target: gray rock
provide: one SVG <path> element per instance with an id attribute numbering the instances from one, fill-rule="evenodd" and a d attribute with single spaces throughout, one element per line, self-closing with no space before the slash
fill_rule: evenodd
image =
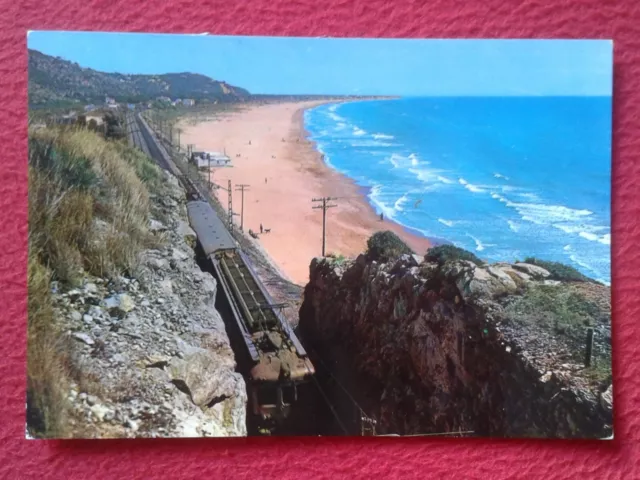
<path id="1" fill-rule="evenodd" d="M 169 279 L 165 279 L 159 282 L 159 284 L 160 290 L 162 294 L 167 295 L 171 295 L 173 292 L 173 288 L 172 281 Z"/>
<path id="2" fill-rule="evenodd" d="M 195 244 L 197 238 L 195 233 L 191 227 L 185 222 L 180 219 L 177 223 L 176 231 L 187 244 L 193 247 Z"/>
<path id="3" fill-rule="evenodd" d="M 211 402 L 214 398 L 224 396 L 230 397 L 234 395 L 235 389 L 235 380 L 231 371 L 223 365 L 220 358 L 203 349 L 184 356 L 184 359 L 173 359 L 169 365 L 169 374 L 174 382 L 178 382 L 188 389 L 191 399 L 195 405 L 202 407 Z"/>
<path id="4" fill-rule="evenodd" d="M 78 322 L 82 320 L 83 316 L 80 312 L 76 310 L 72 310 L 70 313 L 70 316 L 73 321 Z"/>
<path id="5" fill-rule="evenodd" d="M 165 231 L 168 229 L 165 225 L 158 221 L 154 219 L 150 219 L 149 222 L 149 230 L 153 232 L 158 232 Z"/>
<path id="6" fill-rule="evenodd" d="M 84 315 L 83 316 L 83 321 L 88 324 L 93 322 L 93 317 L 90 315 L 86 314 Z"/>
<path id="7" fill-rule="evenodd" d="M 86 398 L 87 404 L 91 406 L 96 404 L 98 401 L 97 397 L 96 397 L 92 395 L 88 395 Z"/>
<path id="8" fill-rule="evenodd" d="M 516 269 L 522 271 L 530 276 L 535 279 L 542 279 L 546 278 L 550 276 L 550 272 L 543 268 L 536 265 L 525 263 L 517 263 L 512 266 Z"/>
<path id="9" fill-rule="evenodd" d="M 147 264 L 152 268 L 158 271 L 170 270 L 170 262 L 163 258 L 152 257 L 152 258 L 147 259 Z"/>
<path id="10" fill-rule="evenodd" d="M 84 287 L 85 292 L 94 294 L 98 292 L 98 288 L 96 284 L 94 283 L 87 283 Z"/>
<path id="11" fill-rule="evenodd" d="M 413 259 L 416 265 L 420 265 L 424 260 L 424 256 L 419 255 L 415 254 L 410 255 Z"/>
<path id="12" fill-rule="evenodd" d="M 135 308 L 135 304 L 132 298 L 128 294 L 124 293 L 122 294 L 115 295 L 104 300 L 105 307 L 109 310 L 113 312 L 114 310 L 118 313 L 127 313 Z"/>
<path id="13" fill-rule="evenodd" d="M 80 332 L 76 332 L 72 334 L 74 338 L 88 345 L 92 345 L 95 343 L 94 341 L 88 334 Z"/>

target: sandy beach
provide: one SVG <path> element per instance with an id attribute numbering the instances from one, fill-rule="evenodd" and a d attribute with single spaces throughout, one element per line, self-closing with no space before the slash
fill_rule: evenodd
<path id="1" fill-rule="evenodd" d="M 295 283 L 302 285 L 307 284 L 311 259 L 322 254 L 322 210 L 311 208 L 321 204 L 311 199 L 329 196 L 340 198 L 330 203 L 338 206 L 327 210 L 326 227 L 326 252 L 354 257 L 366 250 L 366 241 L 375 231 L 392 230 L 417 252 L 424 252 L 429 246 L 428 239 L 412 234 L 399 225 L 386 220 L 381 222 L 360 188 L 349 179 L 333 170 L 325 164 L 311 141 L 307 141 L 303 123 L 303 110 L 326 102 L 318 101 L 306 101 L 260 105 L 248 105 L 240 110 L 225 113 L 214 119 L 192 125 L 187 120 L 180 123 L 182 144 L 193 144 L 196 151 L 225 151 L 232 161 L 232 168 L 212 168 L 212 182 L 226 186 L 229 179 L 233 185 L 248 184 L 244 196 L 244 231 L 252 230 L 259 233 L 261 225 L 270 232 L 259 235 L 259 241 L 279 268 Z M 241 191 L 233 191 L 233 212 L 241 213 Z M 228 203 L 226 191 L 217 189 L 216 194 L 224 206 Z M 235 224 L 241 224 L 239 215 Z"/>

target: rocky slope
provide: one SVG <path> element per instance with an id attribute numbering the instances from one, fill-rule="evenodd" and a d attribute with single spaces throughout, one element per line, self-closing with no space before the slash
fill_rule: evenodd
<path id="1" fill-rule="evenodd" d="M 201 271 L 194 259 L 193 249 L 195 237 L 186 220 L 185 195 L 174 177 L 167 175 L 170 190 L 167 196 L 153 198 L 151 229 L 165 240 L 161 249 L 146 250 L 142 253 L 139 266 L 132 278 L 120 277 L 112 281 L 88 276 L 79 287 L 60 292 L 55 282 L 52 286 L 57 316 L 67 334 L 71 368 L 76 374 L 67 398 L 72 405 L 72 436 L 96 438 L 115 437 L 185 437 L 246 435 L 246 392 L 243 377 L 235 371 L 235 362 L 223 321 L 214 306 L 217 285 L 213 277 Z"/>
<path id="2" fill-rule="evenodd" d="M 359 400 L 378 421 L 378 433 L 414 434 L 465 431 L 478 435 L 556 437 L 606 437 L 612 434 L 612 394 L 610 368 L 610 288 L 599 284 L 548 280 L 549 272 L 538 266 L 527 264 L 476 264 L 467 260 L 430 261 L 415 255 L 405 255 L 385 263 L 373 261 L 362 255 L 354 261 L 318 258 L 313 260 L 300 314 L 300 330 L 304 337 L 325 359 L 340 358 L 339 369 L 353 371 L 366 387 L 359 386 Z M 585 325 L 595 328 L 595 367 L 583 368 Z"/>
<path id="3" fill-rule="evenodd" d="M 199 74 L 187 73 L 171 73 L 160 75 L 134 75 L 102 72 L 82 67 L 75 63 L 29 49 L 29 104 L 35 106 L 67 101 L 104 103 L 105 95 L 110 96 L 121 102 L 137 102 L 151 100 L 161 96 L 167 96 L 171 98 L 187 98 L 220 102 L 242 100 L 250 95 L 246 90 Z"/>

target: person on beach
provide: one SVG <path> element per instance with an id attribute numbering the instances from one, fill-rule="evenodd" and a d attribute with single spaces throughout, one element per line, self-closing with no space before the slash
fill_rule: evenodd
<path id="1" fill-rule="evenodd" d="M 260 222 L 260 232 L 262 235 L 263 231 L 263 226 Z"/>
<path id="2" fill-rule="evenodd" d="M 383 213 L 380 213 L 380 221 L 382 222 L 384 218 L 383 217 Z"/>
<path id="3" fill-rule="evenodd" d="M 267 184 L 267 177 L 265 177 L 265 184 Z"/>

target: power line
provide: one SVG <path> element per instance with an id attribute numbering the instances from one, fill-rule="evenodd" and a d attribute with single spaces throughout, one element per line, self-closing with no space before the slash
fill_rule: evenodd
<path id="1" fill-rule="evenodd" d="M 312 202 L 321 202 L 323 204 L 312 207 L 314 209 L 322 209 L 323 213 L 323 221 L 322 226 L 323 224 L 322 239 L 322 256 L 325 257 L 326 233 L 326 209 L 336 207 L 338 206 L 335 204 L 328 204 L 326 203 L 332 200 L 337 200 L 337 197 L 324 197 L 320 198 L 312 198 Z"/>

